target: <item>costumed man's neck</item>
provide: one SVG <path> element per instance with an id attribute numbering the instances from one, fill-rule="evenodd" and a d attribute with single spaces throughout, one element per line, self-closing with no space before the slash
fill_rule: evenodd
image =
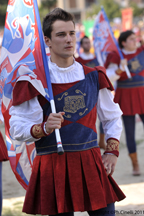
<path id="1" fill-rule="evenodd" d="M 127 54 L 131 54 L 135 53 L 137 49 L 132 49 L 134 50 L 124 48 L 122 49 L 123 53 Z"/>
<path id="2" fill-rule="evenodd" d="M 84 51 L 84 54 L 89 55 L 90 53 L 90 51 Z"/>
<path id="3" fill-rule="evenodd" d="M 132 47 L 128 46 L 125 46 L 124 45 L 123 50 L 126 50 L 124 51 L 128 53 L 132 53 L 136 52 L 137 48 L 136 46 L 130 46 Z"/>
<path id="4" fill-rule="evenodd" d="M 73 56 L 72 56 L 68 58 L 57 58 L 57 59 L 52 57 L 51 55 L 51 62 L 55 63 L 57 66 L 62 68 L 66 68 L 70 66 L 74 63 L 74 59 Z"/>

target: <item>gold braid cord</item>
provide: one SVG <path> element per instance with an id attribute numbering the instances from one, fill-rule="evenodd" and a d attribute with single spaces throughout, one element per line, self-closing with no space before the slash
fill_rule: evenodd
<path id="1" fill-rule="evenodd" d="M 37 139 L 42 137 L 45 136 L 44 132 L 43 131 L 42 124 L 35 124 L 37 125 L 33 125 L 31 129 L 31 133 L 34 138 L 38 138 Z"/>
<path id="2" fill-rule="evenodd" d="M 116 71 L 116 74 L 119 75 L 123 72 L 122 71 L 119 67 Z"/>
<path id="3" fill-rule="evenodd" d="M 114 139 L 109 139 L 107 142 L 106 151 L 119 151 L 119 141 L 118 141 Z"/>

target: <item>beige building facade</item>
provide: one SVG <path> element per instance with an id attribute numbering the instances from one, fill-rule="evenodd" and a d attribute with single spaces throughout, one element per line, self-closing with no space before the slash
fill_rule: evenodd
<path id="1" fill-rule="evenodd" d="M 63 9 L 68 11 L 73 14 L 74 14 L 75 18 L 76 21 L 80 22 L 81 20 L 85 20 L 86 16 L 86 12 L 91 5 L 95 3 L 95 5 L 97 1 L 95 0 L 57 0 L 57 7 L 63 8 Z"/>
<path id="2" fill-rule="evenodd" d="M 144 0 L 114 0 L 121 5 L 123 7 L 129 7 L 129 5 L 131 2 L 135 2 L 139 7 L 144 7 Z"/>
<path id="3" fill-rule="evenodd" d="M 97 4 L 98 0 L 57 0 L 57 4 L 56 6 L 64 9 L 71 13 L 75 16 L 75 21 L 77 22 L 81 22 L 81 21 L 86 19 L 86 13 L 92 4 Z M 125 7 L 129 7 L 130 2 L 136 2 L 139 7 L 144 7 L 144 0 L 111 0 L 117 2 L 119 5 L 125 8 Z M 38 4 L 40 4 L 42 0 L 37 0 L 38 2 Z"/>

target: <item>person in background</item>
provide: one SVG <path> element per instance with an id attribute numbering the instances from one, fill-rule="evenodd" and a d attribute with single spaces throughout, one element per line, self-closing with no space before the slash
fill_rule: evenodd
<path id="1" fill-rule="evenodd" d="M 143 62 L 144 56 L 144 47 L 142 46 L 137 48 L 136 36 L 133 31 L 129 30 L 128 31 L 122 32 L 119 37 L 118 41 L 124 57 L 124 60 L 120 60 L 118 53 L 113 52 L 109 54 L 106 61 L 105 66 L 109 72 L 109 78 L 114 81 L 117 80 L 117 84 L 114 101 L 119 104 L 123 112 L 123 116 L 122 116 L 124 124 L 126 137 L 126 141 L 130 159 L 131 159 L 133 169 L 132 174 L 135 176 L 140 175 L 140 171 L 136 147 L 135 132 L 135 115 L 138 114 L 144 124 L 144 99 L 143 101 L 144 93 L 144 60 Z M 128 79 L 123 65 L 128 65 L 129 70 L 131 74 L 132 78 Z"/>
<path id="2" fill-rule="evenodd" d="M 113 95 L 110 93 L 113 88 L 105 73 L 105 69 L 101 67 L 92 68 L 79 64 L 73 57 L 75 49 L 76 40 L 75 31 L 75 25 L 71 14 L 59 8 L 56 8 L 44 18 L 43 27 L 45 42 L 50 49 L 50 55 L 48 63 L 56 107 L 57 113 L 51 113 L 50 103 L 29 83 L 29 88 L 26 88 L 27 81 L 17 82 L 13 91 L 13 103 L 10 109 L 10 132 L 13 139 L 24 141 L 35 142 L 37 155 L 34 160 L 32 172 L 25 199 L 23 208 L 23 212 L 30 214 L 36 214 L 64 216 L 74 216 L 74 212 L 79 211 L 87 211 L 90 216 L 103 215 L 108 216 L 115 215 L 115 210 L 114 203 L 125 198 L 125 196 L 111 176 L 114 171 L 119 153 L 119 140 L 122 129 L 121 117 L 122 113 L 118 104 L 113 103 Z M 107 146 L 106 150 L 102 156 L 97 141 L 97 134 L 95 125 L 96 119 L 96 112 L 101 120 L 106 133 Z M 60 132 L 64 150 L 64 154 L 60 155 L 57 154 L 57 145 L 55 137 L 54 129 L 60 129 Z"/>
<path id="3" fill-rule="evenodd" d="M 100 66 L 99 65 L 97 58 L 90 52 L 91 47 L 91 43 L 90 39 L 86 36 L 83 36 L 80 41 L 80 46 L 81 46 L 83 50 L 82 54 L 81 52 L 78 58 L 75 58 L 77 62 L 78 61 L 80 63 L 90 67 Z"/>
<path id="4" fill-rule="evenodd" d="M 97 59 L 90 51 L 91 47 L 91 43 L 89 38 L 86 36 L 85 36 L 81 38 L 80 44 L 83 49 L 83 51 L 78 58 L 75 58 L 77 62 L 78 62 L 89 67 L 92 67 L 99 66 L 98 60 Z M 99 126 L 99 144 L 100 148 L 104 149 L 105 150 L 106 148 L 105 137 L 102 125 L 102 123 L 100 123 Z"/>
<path id="5" fill-rule="evenodd" d="M 2 212 L 2 198 L 3 200 L 2 195 L 2 163 L 3 161 L 7 161 L 8 159 L 8 155 L 6 146 L 4 141 L 3 136 L 0 130 L 0 216 L 1 216 Z M 1 111 L 0 109 L 0 124 L 2 124 L 4 119 L 3 118 Z M 1 106 L 1 99 L 0 101 L 0 108 Z"/>

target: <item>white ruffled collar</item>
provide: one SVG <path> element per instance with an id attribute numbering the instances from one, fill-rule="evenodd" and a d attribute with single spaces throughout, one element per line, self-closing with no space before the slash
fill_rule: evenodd
<path id="1" fill-rule="evenodd" d="M 63 73 L 67 73 L 73 71 L 76 67 L 76 63 L 74 57 L 73 59 L 74 61 L 72 65 L 66 68 L 62 68 L 58 66 L 57 65 L 57 64 L 52 62 L 49 56 L 49 64 L 50 68 L 55 70 L 55 71 Z"/>
<path id="2" fill-rule="evenodd" d="M 49 67 L 49 71 L 50 75 L 51 83 L 69 83 L 81 80 L 85 78 L 85 76 L 83 68 L 81 64 L 79 64 L 74 58 L 74 61 L 72 65 L 66 68 L 62 68 L 57 66 L 55 63 L 51 62 L 50 57 L 48 63 Z"/>
<path id="3" fill-rule="evenodd" d="M 125 55 L 132 54 L 136 53 L 137 50 L 132 51 L 128 51 L 124 49 L 122 49 L 122 51 Z"/>

